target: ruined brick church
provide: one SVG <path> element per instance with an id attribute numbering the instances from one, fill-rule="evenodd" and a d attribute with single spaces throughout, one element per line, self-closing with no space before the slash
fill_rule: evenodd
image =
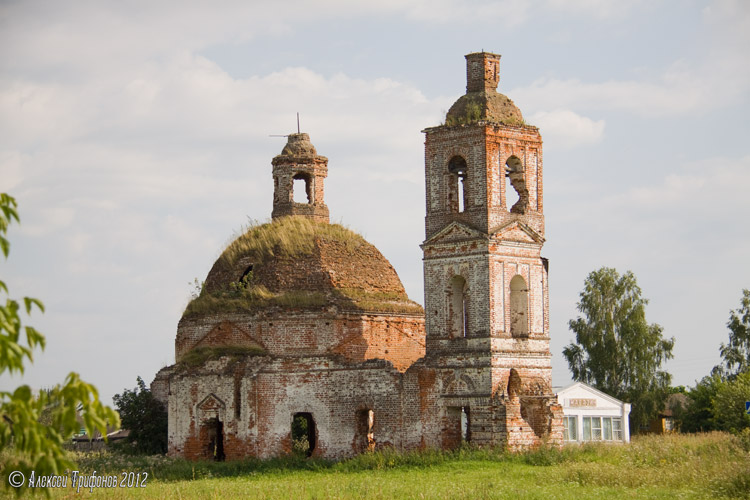
<path id="1" fill-rule="evenodd" d="M 189 458 L 237 459 L 249 456 L 265 458 L 292 452 L 301 427 L 308 455 L 341 459 L 376 447 L 452 449 L 466 442 L 519 449 L 545 442 L 562 443 L 562 410 L 552 390 L 548 327 L 548 262 L 540 254 L 544 240 L 542 142 L 538 128 L 526 124 L 520 111 L 509 98 L 497 92 L 500 55 L 483 52 L 467 54 L 467 89 L 449 110 L 444 124 L 425 129 L 426 232 L 423 244 L 425 309 L 409 299 L 394 269 L 376 248 L 348 229 L 330 223 L 323 191 L 329 160 L 318 154 L 306 133 L 292 134 L 272 165 L 274 191 L 272 221 L 254 226 L 228 246 L 210 270 L 201 293 L 188 306 L 178 325 L 175 347 L 176 364 L 160 370 L 151 386 L 154 395 L 169 407 L 169 454 Z M 306 203 L 294 202 L 293 190 L 305 189 Z"/>

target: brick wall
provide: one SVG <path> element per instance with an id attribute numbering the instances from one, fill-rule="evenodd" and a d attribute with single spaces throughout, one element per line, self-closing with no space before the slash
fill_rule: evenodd
<path id="1" fill-rule="evenodd" d="M 297 311 L 278 311 L 273 314 L 260 313 L 256 314 L 224 313 L 184 318 L 180 321 L 175 346 L 175 356 L 178 361 L 191 349 L 203 347 L 235 346 L 242 347 L 259 347 L 274 356 L 310 356 L 336 354 L 356 362 L 377 358 L 390 360 L 401 372 L 425 354 L 424 319 L 421 315 L 360 314 L 348 313 L 343 314 Z"/>

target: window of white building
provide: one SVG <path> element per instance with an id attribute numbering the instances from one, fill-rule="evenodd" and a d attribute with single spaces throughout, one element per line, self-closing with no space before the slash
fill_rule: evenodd
<path id="1" fill-rule="evenodd" d="M 622 418 L 602 417 L 583 417 L 583 441 L 623 441 Z"/>
<path id="2" fill-rule="evenodd" d="M 577 422 L 577 417 L 573 416 L 566 416 L 563 421 L 564 425 L 564 441 L 578 441 Z"/>

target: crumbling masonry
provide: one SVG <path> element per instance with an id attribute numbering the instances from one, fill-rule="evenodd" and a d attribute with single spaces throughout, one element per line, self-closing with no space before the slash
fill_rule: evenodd
<path id="1" fill-rule="evenodd" d="M 236 459 L 248 456 L 269 457 L 292 452 L 298 446 L 309 455 L 337 459 L 379 447 L 452 449 L 465 441 L 481 445 L 500 445 L 515 449 L 562 441 L 562 410 L 552 392 L 548 328 L 548 263 L 540 254 L 544 242 L 542 140 L 537 128 L 526 124 L 514 102 L 497 92 L 500 55 L 482 52 L 467 55 L 467 92 L 450 108 L 444 125 L 425 129 L 426 235 L 424 244 L 425 309 L 409 300 L 395 271 L 379 251 L 353 232 L 329 223 L 323 192 L 328 159 L 318 155 L 306 134 L 291 134 L 282 153 L 273 159 L 274 200 L 271 223 L 251 228 L 227 248 L 208 274 L 202 294 L 190 303 L 179 323 L 175 345 L 177 363 L 158 372 L 151 391 L 169 407 L 169 454 L 190 458 Z M 294 202 L 293 189 L 305 189 L 306 203 Z"/>

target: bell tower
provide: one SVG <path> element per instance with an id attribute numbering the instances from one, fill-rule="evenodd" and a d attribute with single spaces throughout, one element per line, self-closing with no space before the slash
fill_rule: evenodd
<path id="1" fill-rule="evenodd" d="M 324 201 L 324 180 L 327 176 L 327 157 L 319 156 L 307 133 L 288 134 L 288 141 L 281 153 L 272 159 L 272 173 L 274 180 L 274 192 L 272 218 L 293 215 L 304 216 L 319 222 L 329 223 L 329 211 Z M 300 191 L 299 201 L 295 201 L 295 190 Z"/>
<path id="2" fill-rule="evenodd" d="M 448 111 L 444 125 L 425 129 L 426 238 L 423 244 L 424 266 L 427 362 L 436 368 L 443 378 L 444 422 L 450 422 L 458 407 L 465 423 L 464 438 L 479 444 L 506 444 L 512 449 L 535 445 L 543 439 L 561 442 L 562 411 L 551 388 L 551 359 L 549 347 L 548 261 L 540 256 L 544 240 L 542 161 L 542 140 L 538 129 L 526 123 L 520 111 L 509 98 L 497 92 L 500 55 L 482 52 L 466 55 L 467 92 Z"/>

